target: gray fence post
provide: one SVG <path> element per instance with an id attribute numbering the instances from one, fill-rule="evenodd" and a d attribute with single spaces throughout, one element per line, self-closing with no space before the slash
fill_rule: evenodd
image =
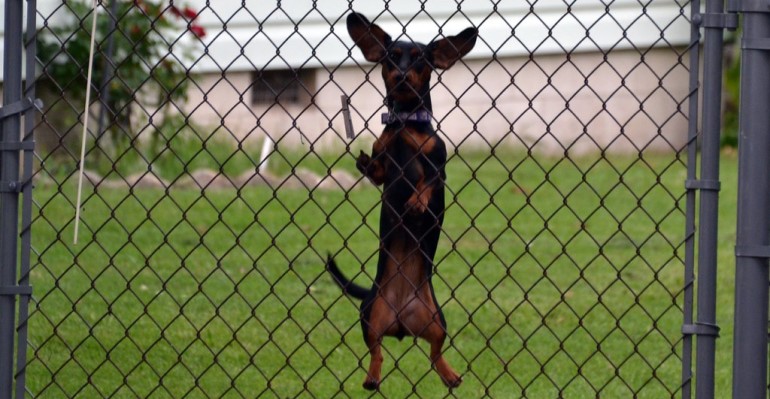
<path id="1" fill-rule="evenodd" d="M 770 213 L 770 120 L 770 4 L 767 0 L 737 1 L 738 11 L 743 12 L 743 20 L 741 80 L 737 232 L 735 253 L 736 258 L 734 352 L 733 379 L 733 397 L 742 399 L 767 397 L 768 313 L 768 259 L 770 252 L 768 240 Z"/>
<path id="2" fill-rule="evenodd" d="M 738 25 L 736 15 L 724 14 L 723 0 L 706 0 L 705 14 L 701 14 L 696 22 L 704 28 L 703 71 L 703 95 L 701 169 L 701 180 L 689 180 L 686 188 L 700 190 L 698 245 L 697 314 L 696 323 L 683 326 L 683 334 L 696 335 L 696 399 L 709 399 L 714 398 L 715 345 L 719 330 L 716 320 L 717 252 L 719 172 L 719 158 L 721 123 L 721 109 L 723 32 L 725 28 L 734 28 Z"/>
<path id="3" fill-rule="evenodd" d="M 0 110 L 2 144 L 0 142 L 0 398 L 11 398 L 13 394 L 16 298 L 21 294 L 16 284 L 18 240 L 18 202 L 21 185 L 19 181 L 19 160 L 21 121 L 21 113 L 33 104 L 22 100 L 22 38 L 23 4 L 22 0 L 7 0 L 5 4 L 5 18 L 4 63 L 3 106 Z"/>
<path id="4" fill-rule="evenodd" d="M 25 153 L 22 163 L 22 200 L 20 241 L 18 289 L 24 293 L 19 298 L 18 313 L 16 369 L 15 377 L 16 383 L 16 399 L 24 399 L 26 392 L 27 338 L 29 315 L 29 305 L 31 293 L 30 279 L 32 212 L 32 184 L 34 153 L 35 148 L 34 135 L 36 109 L 30 108 L 24 114 L 24 134 L 22 140 L 22 149 Z M 27 0 L 27 6 L 25 48 L 26 54 L 24 98 L 30 100 L 35 98 L 37 35 L 36 13 L 37 5 L 37 0 Z M 41 104 L 36 100 L 34 106 L 40 108 Z"/>
<path id="5" fill-rule="evenodd" d="M 687 180 L 697 180 L 697 166 L 698 150 L 697 145 L 699 105 L 698 101 L 700 80 L 700 26 L 695 22 L 700 12 L 700 0 L 694 0 L 690 3 L 691 23 L 691 41 L 689 51 L 690 80 L 689 84 L 690 92 L 688 98 L 688 111 Z M 688 189 L 686 197 L 685 246 L 685 259 L 683 305 L 683 320 L 685 326 L 693 324 L 695 267 L 696 201 L 696 190 Z M 692 364 L 693 336 L 685 333 L 682 340 L 682 399 L 688 399 L 692 398 Z"/>

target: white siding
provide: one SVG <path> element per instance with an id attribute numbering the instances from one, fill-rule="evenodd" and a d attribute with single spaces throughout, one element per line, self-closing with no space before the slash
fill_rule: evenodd
<path id="1" fill-rule="evenodd" d="M 571 52 L 585 52 L 655 47 L 686 44 L 689 40 L 689 23 L 681 15 L 681 8 L 675 1 L 659 0 L 644 8 L 637 0 L 617 0 L 609 7 L 599 0 L 581 0 L 569 10 L 562 0 L 540 0 L 532 8 L 524 1 L 502 1 L 494 14 L 492 3 L 479 1 L 465 1 L 459 14 L 456 3 L 443 0 L 428 0 L 423 13 L 418 2 L 411 0 L 392 0 L 387 11 L 383 11 L 383 3 L 370 1 L 354 3 L 353 8 L 379 24 L 394 37 L 405 33 L 405 40 L 428 42 L 442 32 L 447 35 L 454 34 L 471 25 L 478 26 L 482 38 L 468 58 L 488 58 L 495 54 L 500 57 Z M 352 60 L 347 53 L 352 43 L 345 30 L 345 17 L 349 12 L 347 0 L 330 0 L 317 3 L 317 9 L 312 9 L 312 0 L 295 0 L 284 2 L 278 11 L 273 5 L 254 7 L 248 1 L 246 10 L 236 2 L 212 2 L 207 8 L 205 0 L 194 0 L 189 3 L 201 11 L 200 22 L 209 30 L 205 40 L 208 52 L 194 68 L 201 72 L 217 71 L 226 68 L 231 71 L 325 66 L 329 68 L 352 64 L 360 59 L 355 51 Z"/>
<path id="2" fill-rule="evenodd" d="M 453 145 L 486 145 L 499 142 L 552 154 L 598 152 L 634 152 L 640 150 L 668 151 L 681 148 L 686 141 L 687 119 L 679 104 L 687 98 L 688 69 L 672 46 L 684 48 L 689 41 L 689 23 L 675 1 L 657 0 L 644 7 L 635 0 L 614 0 L 608 8 L 600 0 L 578 0 L 569 10 L 562 0 L 539 0 L 532 8 L 522 0 L 502 0 L 495 14 L 489 1 L 465 0 L 460 14 L 454 1 L 428 0 L 423 13 L 414 0 L 391 0 L 385 13 L 382 2 L 356 0 L 353 7 L 381 25 L 393 36 L 407 35 L 406 40 L 429 41 L 442 34 L 452 35 L 472 24 L 480 29 L 480 39 L 471 54 L 451 70 L 441 72 L 441 84 L 436 84 L 432 95 L 438 130 Z M 319 146 L 339 146 L 344 135 L 338 96 L 350 95 L 354 125 L 364 143 L 377 135 L 379 113 L 384 111 L 382 80 L 368 74 L 377 66 L 364 62 L 358 49 L 348 50 L 353 45 L 344 25 L 349 10 L 347 0 L 323 0 L 313 9 L 311 0 L 285 0 L 277 11 L 275 2 L 247 0 L 245 9 L 237 1 L 211 0 L 187 0 L 187 4 L 200 11 L 199 22 L 208 32 L 198 47 L 201 56 L 194 65 L 188 101 L 181 111 L 210 133 L 247 141 L 268 137 L 285 145 L 301 145 L 300 137 Z M 251 89 L 255 69 L 311 68 L 315 76 L 313 104 L 283 104 L 277 107 L 253 104 Z M 66 18 L 66 9 L 60 8 L 49 23 Z M 60 2 L 40 0 L 49 9 Z M 529 62 L 531 53 L 537 55 L 536 62 Z"/>
<path id="3" fill-rule="evenodd" d="M 493 5 L 487 1 L 468 0 L 462 3 L 459 13 L 457 3 L 443 0 L 428 0 L 422 13 L 419 3 L 412 0 L 391 0 L 385 12 L 383 2 L 358 0 L 352 7 L 374 20 L 394 36 L 405 33 L 410 40 L 429 41 L 441 32 L 450 36 L 470 25 L 479 27 L 482 41 L 467 58 L 478 58 L 518 56 L 530 53 L 542 54 L 601 51 L 612 49 L 643 48 L 686 44 L 689 40 L 689 24 L 681 15 L 681 8 L 674 0 L 656 0 L 644 8 L 637 0 L 615 0 L 609 8 L 600 0 L 579 0 L 569 10 L 562 0 L 539 0 L 534 7 L 520 0 L 503 0 L 493 14 Z M 354 59 L 348 58 L 348 49 L 352 44 L 345 30 L 344 19 L 349 12 L 347 0 L 319 0 L 314 10 L 312 0 L 291 0 L 282 2 L 279 10 L 274 2 L 249 0 L 244 8 L 237 1 L 216 1 L 190 0 L 185 3 L 200 11 L 199 21 L 207 30 L 207 34 L 198 50 L 201 58 L 192 68 L 197 72 L 238 71 L 326 66 L 331 69 L 356 62 L 358 54 L 354 52 Z M 49 26 L 66 17 L 67 11 L 60 0 L 38 0 L 38 26 L 43 25 L 41 15 L 48 16 Z M 3 32 L 0 26 L 0 61 L 2 60 Z M 3 7 L 0 7 L 0 20 L 3 20 Z"/>
<path id="4" fill-rule="evenodd" d="M 64 15 L 66 10 L 61 9 L 59 12 L 54 11 L 61 6 L 62 0 L 37 0 L 38 5 L 37 26 L 42 27 L 44 22 L 39 15 L 51 16 L 47 19 L 49 24 L 56 24 Z M 5 45 L 5 5 L 3 2 L 0 6 L 0 82 L 2 82 L 4 71 L 2 65 L 3 65 Z M 25 18 L 24 28 L 26 32 L 26 9 L 29 2 L 25 1 L 23 3 Z M 24 69 L 22 69 L 22 73 L 24 73 Z"/>

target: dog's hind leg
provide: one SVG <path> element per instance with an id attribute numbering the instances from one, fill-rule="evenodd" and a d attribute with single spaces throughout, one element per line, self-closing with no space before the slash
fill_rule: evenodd
<path id="1" fill-rule="evenodd" d="M 446 336 L 445 328 L 440 321 L 440 318 L 437 314 L 433 322 L 422 332 L 421 337 L 428 341 L 430 345 L 430 356 L 432 365 L 440 376 L 444 384 L 448 387 L 456 387 L 460 385 L 462 381 L 461 376 L 455 372 L 443 356 L 442 349 Z"/>
<path id="2" fill-rule="evenodd" d="M 396 316 L 392 306 L 388 305 L 382 297 L 376 296 L 362 321 L 364 324 L 364 340 L 369 349 L 370 357 L 370 363 L 368 372 L 363 385 L 364 389 L 373 390 L 379 388 L 381 373 L 381 369 L 383 360 L 381 344 L 385 335 L 394 335 L 398 329 Z"/>
<path id="3" fill-rule="evenodd" d="M 370 359 L 370 363 L 366 378 L 363 384 L 363 387 L 368 390 L 374 390 L 379 387 L 380 381 L 381 368 L 383 360 L 381 345 L 382 343 L 382 336 L 378 337 L 373 337 L 369 336 L 365 340 L 369 348 Z"/>

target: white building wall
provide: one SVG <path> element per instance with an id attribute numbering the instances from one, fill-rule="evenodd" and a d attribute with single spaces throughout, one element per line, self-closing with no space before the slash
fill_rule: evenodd
<path id="1" fill-rule="evenodd" d="M 680 7 L 672 1 L 657 1 L 645 9 L 637 1 L 615 1 L 608 15 L 602 1 L 581 1 L 569 11 L 562 1 L 540 0 L 532 10 L 525 2 L 506 1 L 490 16 L 490 6 L 483 2 L 464 2 L 462 14 L 457 14 L 454 2 L 429 1 L 424 14 L 414 1 L 390 1 L 389 11 L 379 15 L 373 2 L 352 6 L 374 20 L 394 37 L 403 34 L 402 39 L 429 42 L 440 30 L 451 35 L 472 24 L 479 27 L 481 39 L 462 64 L 442 73 L 440 85 L 434 73 L 432 97 L 438 130 L 454 145 L 475 146 L 501 142 L 553 154 L 577 154 L 600 150 L 629 153 L 644 149 L 665 151 L 680 148 L 686 141 L 687 119 L 676 107 L 687 96 L 687 70 L 672 47 L 681 49 L 689 42 L 689 25 L 680 13 Z M 236 137 L 261 138 L 265 133 L 278 143 L 297 144 L 301 137 L 322 147 L 342 143 L 345 133 L 340 111 L 340 94 L 350 95 L 355 129 L 366 140 L 379 134 L 384 89 L 376 66 L 363 60 L 357 48 L 348 57 L 348 48 L 352 46 L 343 22 L 348 10 L 346 1 L 319 2 L 319 9 L 309 13 L 311 1 L 295 1 L 283 4 L 279 12 L 270 7 L 246 11 L 233 2 L 202 10 L 200 20 L 209 31 L 208 55 L 194 69 L 205 73 L 199 77 L 203 91 L 189 100 L 195 106 L 209 86 L 215 89 L 206 96 L 213 99 L 203 107 L 196 107 L 193 120 L 218 123 L 218 115 L 228 114 L 224 126 Z M 255 69 L 315 68 L 316 97 L 312 105 L 251 106 L 249 86 Z M 234 85 L 222 80 L 219 66 L 227 66 L 227 79 Z M 216 33 L 226 19 L 227 34 Z"/>
<path id="2" fill-rule="evenodd" d="M 687 96 L 687 70 L 679 54 L 689 41 L 689 24 L 675 0 L 659 0 L 642 7 L 636 0 L 615 0 L 609 8 L 599 0 L 581 0 L 569 8 L 561 0 L 540 0 L 533 6 L 521 1 L 503 1 L 491 15 L 492 5 L 481 1 L 465 1 L 459 14 L 455 2 L 429 0 L 423 13 L 417 1 L 391 0 L 386 11 L 382 2 L 356 0 L 352 7 L 368 16 L 396 38 L 427 42 L 442 34 L 452 35 L 470 25 L 478 26 L 481 38 L 463 63 L 444 73 L 432 93 L 437 127 L 453 144 L 474 145 L 502 142 L 552 153 L 581 153 L 598 150 L 635 151 L 642 148 L 665 150 L 681 147 L 686 139 L 687 120 L 677 107 Z M 248 141 L 270 136 L 275 141 L 293 145 L 303 139 L 324 146 L 340 144 L 344 135 L 339 96 L 344 93 L 351 97 L 354 127 L 368 140 L 380 133 L 379 114 L 382 109 L 383 89 L 377 66 L 364 61 L 349 39 L 344 24 L 349 5 L 347 0 L 318 1 L 314 10 L 312 0 L 283 1 L 279 10 L 274 3 L 247 1 L 245 8 L 238 2 L 191 0 L 184 3 L 201 12 L 197 21 L 208 30 L 191 67 L 193 80 L 186 109 L 194 123 L 215 134 Z M 314 69 L 316 95 L 311 105 L 254 106 L 250 89 L 256 70 Z M 38 0 L 42 15 L 50 15 L 49 24 L 65 17 L 58 0 Z"/>
<path id="3" fill-rule="evenodd" d="M 456 2 L 441 0 L 428 0 L 422 12 L 420 3 L 412 0 L 391 0 L 385 12 L 383 1 L 359 0 L 353 2 L 352 9 L 362 13 L 389 32 L 393 38 L 427 42 L 441 34 L 452 35 L 471 25 L 478 27 L 482 40 L 467 57 L 476 58 L 523 56 L 570 52 L 589 52 L 688 44 L 689 40 L 689 23 L 681 16 L 681 6 L 674 0 L 657 0 L 644 7 L 636 0 L 615 0 L 609 7 L 601 0 L 581 0 L 569 8 L 560 0 L 538 0 L 533 7 L 523 0 L 500 1 L 494 14 L 492 2 L 465 0 L 459 13 Z M 241 7 L 241 2 L 210 2 L 208 7 L 205 0 L 193 0 L 188 2 L 194 8 L 201 11 L 198 21 L 210 32 L 206 40 L 208 54 L 195 64 L 195 70 L 203 72 L 219 71 L 225 65 L 229 71 L 250 70 L 257 68 L 277 69 L 302 67 L 311 68 L 324 66 L 330 69 L 343 65 L 352 65 L 362 60 L 356 50 L 352 58 L 348 57 L 348 49 L 353 45 L 345 29 L 345 18 L 349 11 L 348 0 L 317 1 L 315 10 L 312 0 L 281 1 L 281 9 L 275 9 L 275 3 L 246 2 L 246 8 Z M 228 32 L 220 34 L 225 25 Z"/>
<path id="4" fill-rule="evenodd" d="M 683 100 L 688 90 L 687 70 L 682 67 L 671 69 L 671 51 L 655 49 L 646 55 L 644 64 L 639 65 L 638 52 L 622 51 L 609 56 L 606 63 L 594 54 L 582 53 L 570 57 L 570 63 L 563 54 L 538 57 L 536 64 L 523 57 L 511 57 L 492 64 L 484 60 L 473 60 L 442 73 L 440 85 L 434 75 L 432 95 L 437 129 L 454 146 L 476 146 L 499 143 L 532 149 L 539 152 L 557 155 L 568 151 L 573 155 L 605 150 L 613 152 L 635 152 L 642 150 L 668 151 L 683 148 L 687 134 L 687 118 L 676 102 Z M 220 126 L 220 115 L 225 115 L 223 126 L 216 130 L 220 134 L 230 133 L 247 141 L 262 138 L 265 133 L 280 144 L 297 145 L 302 140 L 315 143 L 317 148 L 341 145 L 346 141 L 343 120 L 340 113 L 340 94 L 350 95 L 354 128 L 363 140 L 372 140 L 381 130 L 380 113 L 385 111 L 382 101 L 384 88 L 377 71 L 372 72 L 368 82 L 365 72 L 356 67 L 342 67 L 331 78 L 321 70 L 317 72 L 317 92 L 314 104 L 306 106 L 251 107 L 248 89 L 252 76 L 248 72 L 227 74 L 229 83 L 213 75 L 202 75 L 197 78 L 201 87 L 211 87 L 203 106 L 197 104 L 203 100 L 202 92 L 189 98 L 195 109 L 191 118 L 206 126 Z M 659 79 L 666 86 L 665 90 L 658 87 Z M 518 70 L 513 79 L 508 75 Z"/>

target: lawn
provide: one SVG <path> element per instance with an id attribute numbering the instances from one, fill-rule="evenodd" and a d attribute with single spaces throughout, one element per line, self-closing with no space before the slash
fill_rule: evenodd
<path id="1" fill-rule="evenodd" d="M 72 245 L 75 181 L 69 178 L 58 187 L 42 185 L 36 189 L 32 281 L 35 291 L 30 332 L 28 390 L 39 397 L 361 397 L 369 394 L 361 388 L 368 359 L 358 322 L 358 303 L 343 296 L 322 267 L 328 252 L 334 254 L 340 266 L 362 284 L 369 283 L 375 270 L 380 191 L 370 186 L 348 192 L 256 187 L 222 190 L 87 189 L 79 245 Z M 436 263 L 435 290 L 446 316 L 450 338 L 445 356 L 464 377 L 464 384 L 450 393 L 431 370 L 424 342 L 386 340 L 382 396 L 461 397 L 668 397 L 680 395 L 685 159 L 668 154 L 567 160 L 501 150 L 494 155 L 466 150 L 453 155 L 447 167 L 448 207 Z M 736 159 L 725 154 L 720 222 L 720 323 L 723 327 L 718 358 L 717 396 L 729 394 L 733 262 L 730 250 L 734 237 Z M 328 162 L 352 171 L 352 156 L 299 159 L 317 170 Z"/>

